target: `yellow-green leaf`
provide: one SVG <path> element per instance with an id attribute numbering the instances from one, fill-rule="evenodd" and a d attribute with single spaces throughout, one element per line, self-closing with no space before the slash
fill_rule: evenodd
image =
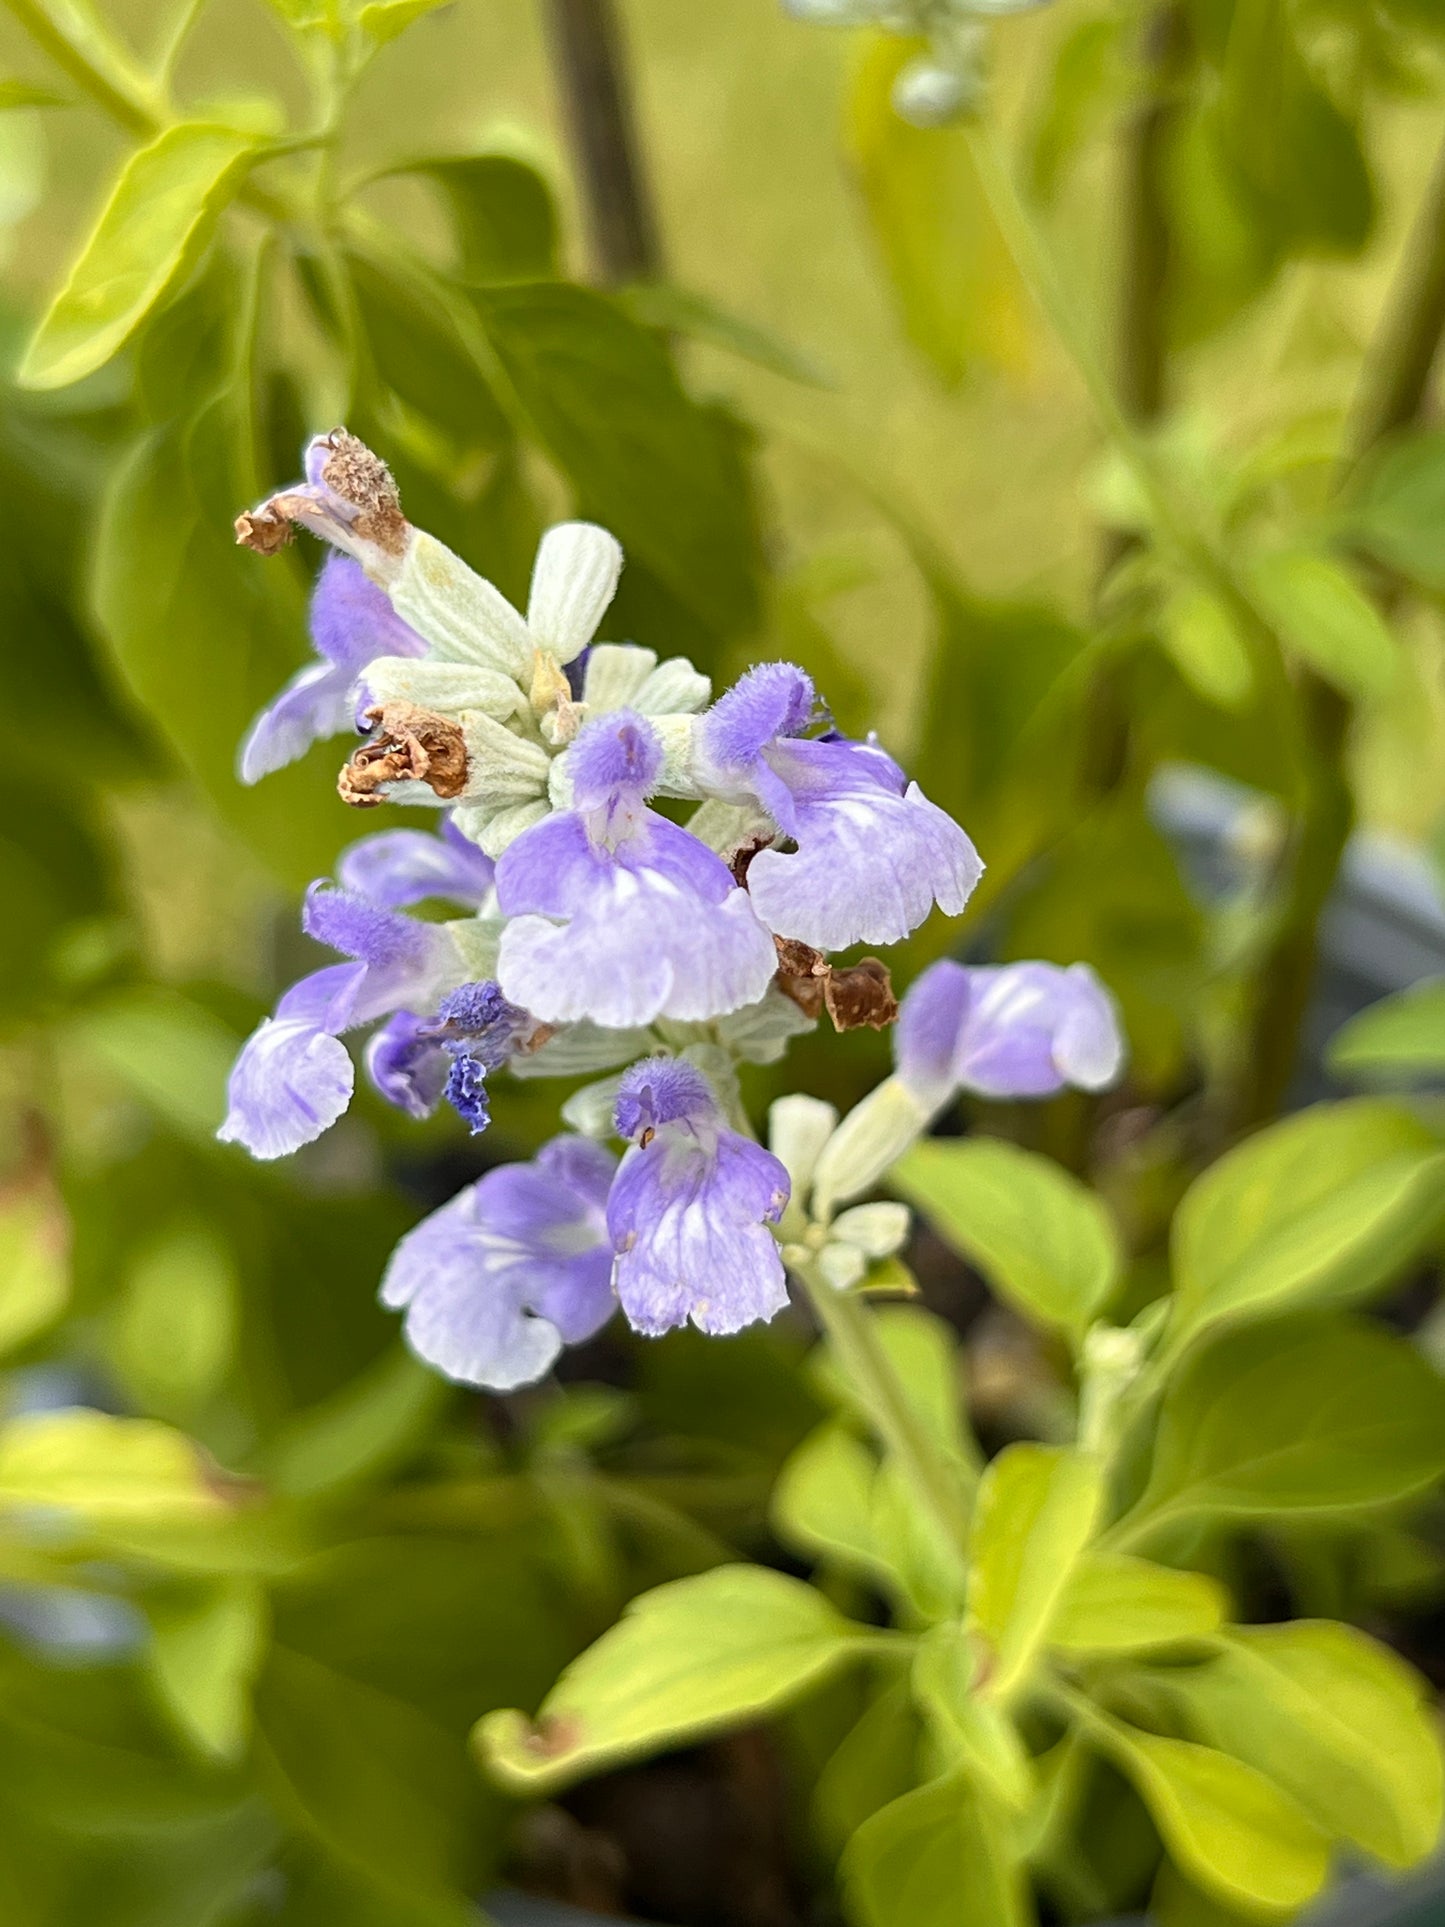
<path id="1" fill-rule="evenodd" d="M 0 1428 L 0 1508 L 63 1508 L 98 1522 L 175 1524 L 222 1511 L 225 1501 L 208 1479 L 198 1449 L 183 1434 L 155 1421 L 115 1417 L 83 1407 L 19 1415 Z"/>
<path id="2" fill-rule="evenodd" d="M 250 1690 L 264 1654 L 266 1638 L 265 1596 L 251 1580 L 228 1580 L 199 1594 L 153 1604 L 150 1610 L 153 1637 L 149 1655 L 150 1672 L 163 1707 L 182 1732 L 203 1754 L 222 1760 L 232 1760 L 242 1753 L 250 1727 Z"/>
<path id="3" fill-rule="evenodd" d="M 1328 1053 L 1330 1069 L 1346 1076 L 1421 1075 L 1445 1070 L 1445 976 L 1416 985 L 1361 1012 L 1332 1037 Z"/>
<path id="4" fill-rule="evenodd" d="M 1239 1628 L 1205 1666 L 1170 1670 L 1169 1683 L 1197 1737 L 1242 1759 L 1286 1789 L 1319 1826 L 1332 1835 L 1352 1841 L 1392 1867 L 1405 1868 L 1425 1858 L 1438 1839 L 1442 1818 L 1442 1754 L 1424 1680 L 1392 1652 L 1353 1628 L 1327 1620 Z"/>
<path id="5" fill-rule="evenodd" d="M 1253 569 L 1255 588 L 1264 608 L 1289 648 L 1346 694 L 1365 699 L 1387 692 L 1398 672 L 1399 647 L 1376 607 L 1338 563 L 1320 554 L 1291 550 L 1261 557 Z"/>
<path id="6" fill-rule="evenodd" d="M 524 1789 L 545 1789 L 616 1763 L 768 1713 L 886 1636 L 842 1618 L 817 1591 L 797 1580 L 759 1566 L 731 1565 L 656 1588 L 632 1602 L 622 1619 L 567 1668 L 532 1722 L 515 1709 L 491 1713 L 478 1724 L 474 1737 L 488 1766 L 504 1781 Z"/>
<path id="7" fill-rule="evenodd" d="M 843 1854 L 840 1870 L 849 1917 L 862 1927 L 1022 1927 L 1030 1917 L 1019 1861 L 1010 1847 L 1006 1822 L 957 1774 L 909 1792 L 872 1815 L 859 1828 Z"/>
<path id="8" fill-rule="evenodd" d="M 1412 1258 L 1445 1215 L 1445 1157 L 1430 1134 L 1406 1110 L 1380 1100 L 1360 1099 L 1341 1104 L 1319 1105 L 1258 1133 L 1220 1159 L 1190 1188 L 1176 1214 L 1172 1235 L 1177 1329 L 1196 1332 L 1221 1319 L 1272 1313 L 1298 1304 L 1329 1305 L 1366 1296 Z"/>
<path id="9" fill-rule="evenodd" d="M 231 1253 L 215 1230 L 200 1220 L 181 1219 L 166 1227 L 142 1248 L 129 1270 L 114 1337 L 114 1359 L 124 1381 L 141 1403 L 168 1416 L 184 1416 L 215 1392 L 230 1363 L 236 1334 L 237 1286 Z"/>
<path id="10" fill-rule="evenodd" d="M 928 1140 L 916 1144 L 892 1169 L 888 1181 L 923 1212 L 945 1240 L 982 1271 L 996 1291 L 1030 1319 L 1054 1325 L 1079 1338 L 1106 1303 L 1118 1277 L 1120 1258 L 1117 1234 L 1103 1202 L 1053 1161 L 997 1139 L 972 1138 L 959 1141 Z"/>
<path id="11" fill-rule="evenodd" d="M 1223 1753 L 1195 1743 L 1150 1734 L 1100 1716 L 1088 1729 L 1140 1791 L 1171 1856 L 1191 1880 L 1227 1901 L 1253 1909 L 1294 1911 L 1320 1890 L 1329 1869 L 1327 1840 L 1294 1801 L 1262 1773 Z"/>
<path id="12" fill-rule="evenodd" d="M 1124 1554 L 1088 1551 L 1079 1559 L 1065 1586 L 1049 1630 L 1048 1644 L 1069 1652 L 1102 1653 L 1145 1650 L 1211 1635 L 1222 1625 L 1229 1605 L 1222 1587 L 1205 1575 L 1166 1567 Z"/>
<path id="13" fill-rule="evenodd" d="M 25 1343 L 57 1318 L 69 1300 L 69 1227 L 63 1205 L 49 1185 L 43 1182 L 21 1183 L 0 1195 L 0 1355 Z"/>
<path id="14" fill-rule="evenodd" d="M 1254 680 L 1249 651 L 1231 611 L 1223 602 L 1199 589 L 1188 588 L 1169 598 L 1161 617 L 1161 638 L 1164 648 L 1186 680 L 1203 698 L 1226 710 L 1240 710 L 1252 693 Z"/>
<path id="15" fill-rule="evenodd" d="M 18 377 L 23 386 L 44 390 L 69 385 L 100 367 L 119 350 L 203 243 L 213 221 L 258 155 L 258 136 L 207 123 L 183 123 L 169 128 L 128 159 L 88 240 L 28 346 Z"/>
<path id="16" fill-rule="evenodd" d="M 1096 1462 L 1063 1449 L 1028 1443 L 1008 1445 L 991 1463 L 981 1479 L 970 1541 L 969 1620 L 989 1643 L 986 1689 L 1001 1699 L 1023 1683 L 1048 1631 L 1049 1623 L 1075 1562 L 1091 1537 L 1101 1498 L 1101 1477 Z"/>

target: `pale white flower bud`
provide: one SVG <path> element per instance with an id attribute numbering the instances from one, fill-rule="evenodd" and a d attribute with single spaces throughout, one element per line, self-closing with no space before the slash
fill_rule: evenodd
<path id="1" fill-rule="evenodd" d="M 845 1116 L 820 1153 L 814 1175 L 813 1211 L 816 1218 L 825 1222 L 837 1206 L 871 1188 L 928 1126 L 930 1113 L 898 1077 L 888 1077 Z"/>

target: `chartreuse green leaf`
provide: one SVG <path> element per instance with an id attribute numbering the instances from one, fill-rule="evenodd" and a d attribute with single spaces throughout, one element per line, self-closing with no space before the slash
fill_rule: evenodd
<path id="1" fill-rule="evenodd" d="M 1292 1798 L 1261 1773 L 1224 1753 L 1195 1743 L 1149 1734 L 1091 1709 L 1085 1725 L 1087 1736 L 1134 1784 L 1148 1808 L 1169 1853 L 1189 1878 L 1211 1893 L 1251 1911 L 1295 1911 L 1320 1889 L 1329 1871 L 1328 1840 Z"/>
<path id="2" fill-rule="evenodd" d="M 260 136 L 198 121 L 169 127 L 127 160 L 96 226 L 29 345 L 17 376 L 23 386 L 44 390 L 71 384 L 103 365 L 124 344 L 204 242 L 210 226 L 260 152 Z"/>
<path id="3" fill-rule="evenodd" d="M 1026 1681 L 1075 1562 L 1092 1536 L 1103 1490 L 1098 1463 L 1064 1449 L 1024 1442 L 1007 1446 L 989 1465 L 980 1482 L 969 1545 L 968 1619 L 972 1629 L 988 1643 L 982 1681 L 988 1692 L 1002 1701 Z"/>
<path id="4" fill-rule="evenodd" d="M 1385 694 L 1393 683 L 1398 667 L 1398 646 L 1377 608 L 1339 563 L 1318 553 L 1287 550 L 1259 558 L 1252 570 L 1255 591 L 1284 642 L 1292 651 L 1347 695 L 1367 699 Z"/>
<path id="5" fill-rule="evenodd" d="M 906 1682 L 894 1681 L 874 1698 L 829 1758 L 818 1779 L 812 1809 L 825 1849 L 838 1854 L 863 1821 L 917 1784 L 922 1727 Z"/>
<path id="6" fill-rule="evenodd" d="M 1445 1068 L 1445 977 L 1416 985 L 1363 1011 L 1335 1034 L 1327 1050 L 1330 1069 L 1344 1076 L 1437 1073 Z"/>
<path id="7" fill-rule="evenodd" d="M 916 1414 L 945 1453 L 963 1469 L 977 1466 L 979 1459 L 978 1447 L 966 1429 L 962 1406 L 963 1393 L 957 1337 L 944 1320 L 916 1305 L 880 1306 L 872 1315 L 872 1330 L 890 1360 Z M 825 1344 L 810 1357 L 810 1371 L 827 1397 L 869 1424 L 874 1419 L 855 1383 L 835 1364 L 830 1347 Z"/>
<path id="8" fill-rule="evenodd" d="M 965 1481 L 958 1480 L 956 1513 L 961 1527 L 958 1535 L 943 1536 L 932 1509 L 921 1500 L 911 1479 L 895 1458 L 885 1454 L 874 1481 L 870 1519 L 871 1536 L 885 1567 L 896 1575 L 898 1587 L 917 1613 L 928 1622 L 961 1612 L 967 1593 L 968 1572 L 961 1537 L 969 1502 Z"/>
<path id="9" fill-rule="evenodd" d="M 383 44 L 396 37 L 415 21 L 443 5 L 448 4 L 448 0 L 370 0 L 360 8 L 358 23 L 362 31 L 378 44 Z"/>
<path id="10" fill-rule="evenodd" d="M 1027 1810 L 1037 1790 L 1031 1763 L 1014 1723 L 995 1698 L 979 1690 L 985 1683 L 987 1661 L 971 1632 L 957 1622 L 934 1626 L 922 1639 L 912 1669 L 912 1692 L 949 1767 L 961 1766 L 980 1789 L 1017 1814 Z"/>
<path id="11" fill-rule="evenodd" d="M 1437 1842 L 1443 1816 L 1441 1751 L 1423 1679 L 1393 1653 L 1356 1629 L 1330 1621 L 1303 1621 L 1235 1629 L 1205 1664 L 1150 1676 L 1159 1678 L 1198 1738 L 1243 1760 L 1287 1790 L 1318 1826 L 1394 1867 L 1408 1867 L 1423 1858 Z"/>
<path id="12" fill-rule="evenodd" d="M 878 1549 L 870 1522 L 878 1459 L 852 1431 L 838 1422 L 827 1422 L 810 1433 L 785 1462 L 771 1496 L 771 1520 L 784 1542 L 807 1554 L 820 1555 L 875 1577 L 881 1571 L 892 1577 Z"/>
<path id="13" fill-rule="evenodd" d="M 1226 1333 L 1188 1359 L 1163 1396 L 1149 1484 L 1135 1508 L 1108 1535 L 1116 1550 L 1135 1543 L 1171 1522 L 1208 1515 L 1245 1518 L 1283 1515 L 1324 1517 L 1397 1501 L 1433 1484 L 1445 1470 L 1445 1406 L 1440 1379 L 1416 1349 L 1376 1326 L 1341 1316 L 1277 1321 Z"/>
<path id="14" fill-rule="evenodd" d="M 1225 710 L 1238 710 L 1248 701 L 1255 684 L 1248 645 L 1241 634 L 1233 612 L 1218 598 L 1192 585 L 1172 595 L 1162 610 L 1160 636 L 1164 649 L 1187 682 L 1204 699 Z"/>
<path id="15" fill-rule="evenodd" d="M 497 1711 L 479 1722 L 474 1738 L 490 1768 L 505 1781 L 528 1790 L 554 1786 L 599 1768 L 773 1711 L 849 1659 L 876 1648 L 890 1637 L 844 1619 L 811 1586 L 765 1568 L 733 1564 L 656 1588 L 631 1603 L 622 1620 L 567 1668 L 532 1723 L 516 1710 Z"/>
<path id="16" fill-rule="evenodd" d="M 1226 1594 L 1215 1581 L 1201 1574 L 1166 1567 L 1124 1554 L 1086 1550 L 1067 1579 L 1049 1628 L 1048 1645 L 1070 1653 L 1109 1653 L 1146 1650 L 1208 1636 L 1220 1630 L 1229 1608 Z"/>
<path id="17" fill-rule="evenodd" d="M 0 1426 L 0 1510 L 43 1507 L 68 1509 L 97 1522 L 184 1523 L 224 1511 L 224 1500 L 208 1479 L 198 1449 L 178 1431 L 152 1420 L 121 1418 L 83 1407 L 19 1415 Z"/>
<path id="18" fill-rule="evenodd" d="M 18 1183 L 0 1194 L 0 1354 L 22 1345 L 56 1319 L 64 1309 L 70 1295 L 69 1226 L 62 1202 L 44 1180 Z"/>
<path id="19" fill-rule="evenodd" d="M 1275 1312 L 1302 1304 L 1327 1305 L 1364 1297 L 1412 1259 L 1445 1216 L 1445 1158 L 1424 1128 L 1403 1109 L 1378 1100 L 1362 1099 L 1314 1108 L 1258 1133 L 1219 1160 L 1190 1188 L 1176 1214 L 1172 1233 L 1176 1335 L 1197 1333 L 1216 1321 Z"/>
<path id="20" fill-rule="evenodd" d="M 1349 537 L 1367 548 L 1381 561 L 1432 591 L 1445 590 L 1445 431 L 1434 429 L 1392 439 L 1357 475 L 1346 512 Z"/>
<path id="21" fill-rule="evenodd" d="M 0 80 L 0 112 L 23 108 L 46 107 L 70 104 L 66 97 L 47 88 L 25 80 L 8 77 Z"/>
<path id="22" fill-rule="evenodd" d="M 124 1382 L 141 1403 L 173 1417 L 193 1411 L 217 1389 L 230 1363 L 236 1336 L 238 1289 L 233 1256 L 214 1228 L 200 1220 L 182 1218 L 163 1228 L 140 1252 L 130 1268 L 114 1334 L 113 1357 Z"/>
<path id="23" fill-rule="evenodd" d="M 1018 373 L 1031 359 L 1030 310 L 1010 256 L 992 216 L 963 129 L 919 128 L 904 121 L 894 110 L 891 93 L 900 70 L 918 52 L 918 44 L 901 36 L 874 37 L 857 71 L 848 111 L 848 145 L 870 222 L 909 339 L 948 386 L 955 386 L 979 363 Z"/>
<path id="24" fill-rule="evenodd" d="M 185 1737 L 207 1756 L 224 1761 L 240 1757 L 250 1729 L 250 1689 L 265 1653 L 266 1597 L 252 1581 L 226 1580 L 197 1594 L 154 1602 L 148 1610 L 153 1632 L 148 1666 L 161 1703 Z"/>
<path id="25" fill-rule="evenodd" d="M 982 1271 L 999 1294 L 1032 1320 L 1059 1327 L 1078 1340 L 1106 1304 L 1119 1276 L 1120 1256 L 1117 1234 L 1103 1201 L 1051 1160 L 996 1139 L 973 1138 L 958 1141 L 928 1140 L 916 1144 L 891 1170 L 889 1182 L 918 1207 L 952 1247 Z"/>
<path id="26" fill-rule="evenodd" d="M 983 1927 L 1024 1927 L 1030 1916 L 1019 1861 L 1010 1851 L 1006 1824 L 963 1775 L 954 1775 L 915 1789 L 881 1809 L 860 1826 L 842 1856 L 840 1872 L 847 1914 L 857 1927 Z"/>

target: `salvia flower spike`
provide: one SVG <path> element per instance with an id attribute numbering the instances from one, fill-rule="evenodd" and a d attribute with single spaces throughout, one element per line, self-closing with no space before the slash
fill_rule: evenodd
<path id="1" fill-rule="evenodd" d="M 809 1262 L 838 1290 L 851 1290 L 908 1235 L 903 1206 L 856 1203 L 959 1091 L 1004 1098 L 1103 1088 L 1120 1074 L 1124 1048 L 1113 1000 L 1086 966 L 934 964 L 898 1003 L 882 958 L 834 959 L 854 944 L 895 944 L 931 914 L 962 912 L 984 868 L 967 834 L 913 784 L 876 740 L 840 736 L 805 672 L 783 661 L 757 665 L 719 698 L 690 662 L 599 637 L 624 563 L 616 539 L 591 523 L 563 523 L 543 536 L 525 612 L 404 516 L 386 466 L 343 429 L 309 444 L 304 480 L 239 519 L 238 537 L 264 556 L 304 529 L 332 545 L 311 605 L 316 657 L 260 716 L 243 746 L 242 775 L 252 781 L 347 727 L 372 732 L 343 767 L 338 788 L 350 804 L 425 803 L 443 809 L 438 832 L 385 828 L 351 844 L 307 897 L 302 927 L 339 956 L 293 984 L 239 1053 L 220 1136 L 265 1159 L 288 1155 L 322 1135 L 349 1107 L 356 1075 L 344 1036 L 365 1031 L 365 1075 L 380 1097 L 417 1119 L 448 1103 L 472 1134 L 487 1129 L 499 1077 L 598 1076 L 562 1107 L 570 1129 L 529 1161 L 495 1168 L 411 1230 L 394 1252 L 381 1289 L 418 1356 L 452 1379 L 505 1390 L 534 1380 L 619 1308 L 636 1331 L 652 1336 L 688 1322 L 717 1335 L 772 1317 L 787 1303 L 787 1264 Z M 738 1065 L 773 1062 L 825 1013 L 838 1031 L 896 1024 L 896 1071 L 845 1117 L 801 1094 L 773 1106 L 771 1151 L 758 1145 L 740 1102 Z M 682 824 L 654 807 L 660 795 L 693 806 Z"/>

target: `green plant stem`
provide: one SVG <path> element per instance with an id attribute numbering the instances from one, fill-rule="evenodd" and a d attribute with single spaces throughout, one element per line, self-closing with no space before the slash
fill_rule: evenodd
<path id="1" fill-rule="evenodd" d="M 122 128 L 143 142 L 152 141 L 174 121 L 166 102 L 121 48 L 107 45 L 103 62 L 96 54 L 68 38 L 31 0 L 3 0 L 40 48 Z M 306 224 L 305 203 L 248 181 L 241 188 L 236 199 L 278 224 Z M 275 159 L 315 144 L 314 137 L 276 144 Z"/>
<path id="2" fill-rule="evenodd" d="M 546 0 L 549 34 L 570 137 L 588 211 L 593 249 L 601 279 L 610 286 L 661 278 L 662 258 L 657 219 L 642 160 L 626 67 L 622 32 L 612 0 Z"/>
<path id="3" fill-rule="evenodd" d="M 48 9 L 34 0 L 4 0 L 9 12 L 64 73 L 127 131 L 147 141 L 164 125 L 163 104 L 136 60 L 97 23 L 91 32 L 89 49 L 77 45 L 50 16 Z"/>
<path id="4" fill-rule="evenodd" d="M 945 1543 L 961 1550 L 967 1525 L 955 1473 L 918 1418 L 892 1362 L 877 1335 L 871 1312 L 856 1295 L 836 1290 L 809 1264 L 798 1271 L 820 1323 L 831 1343 L 842 1371 L 855 1387 L 879 1435 L 931 1517 Z"/>

